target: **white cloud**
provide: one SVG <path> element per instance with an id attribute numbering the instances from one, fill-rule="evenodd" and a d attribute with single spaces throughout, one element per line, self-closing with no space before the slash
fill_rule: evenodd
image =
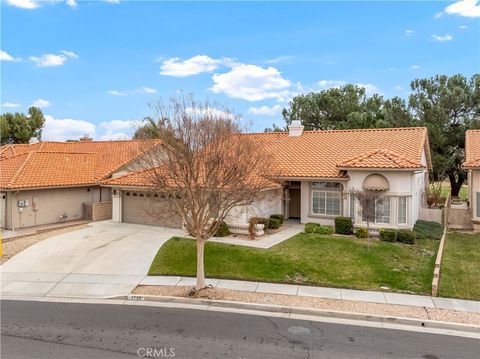
<path id="1" fill-rule="evenodd" d="M 403 87 L 398 85 L 397 85 L 393 88 L 397 91 L 402 91 L 403 89 Z"/>
<path id="2" fill-rule="evenodd" d="M 265 62 L 268 64 L 287 63 L 291 63 L 295 58 L 294 56 L 288 55 L 282 55 L 284 56 L 280 56 L 266 60 Z"/>
<path id="3" fill-rule="evenodd" d="M 60 52 L 69 58 L 79 58 L 79 56 L 74 52 L 65 50 L 61 50 Z"/>
<path id="4" fill-rule="evenodd" d="M 104 0 L 104 1 L 112 4 L 116 4 L 120 3 L 120 0 Z"/>
<path id="5" fill-rule="evenodd" d="M 355 83 L 357 84 L 354 84 L 365 89 L 365 93 L 368 95 L 378 94 L 381 93 L 378 87 L 372 84 Z"/>
<path id="6" fill-rule="evenodd" d="M 321 80 L 316 83 L 323 89 L 336 88 L 337 88 L 341 87 L 347 84 L 346 81 L 338 80 Z"/>
<path id="7" fill-rule="evenodd" d="M 164 60 L 162 64 L 160 73 L 161 75 L 178 77 L 185 77 L 194 75 L 206 72 L 211 72 L 215 70 L 220 65 L 225 63 L 229 63 L 231 60 L 227 58 L 219 59 L 214 59 L 208 56 L 204 55 L 198 55 L 188 59 L 182 60 L 177 57 L 166 60 Z"/>
<path id="8" fill-rule="evenodd" d="M 65 2 L 67 6 L 72 7 L 70 8 L 75 8 L 77 7 L 77 3 L 76 0 L 66 0 Z"/>
<path id="9" fill-rule="evenodd" d="M 136 90 L 136 92 L 141 92 L 146 93 L 153 94 L 157 93 L 157 90 L 153 88 L 143 86 Z"/>
<path id="10" fill-rule="evenodd" d="M 409 37 L 413 35 L 415 31 L 410 29 L 406 29 L 405 32 L 405 36 Z"/>
<path id="11" fill-rule="evenodd" d="M 127 93 L 124 91 L 110 90 L 106 92 L 109 93 L 107 94 L 114 96 L 127 96 Z"/>
<path id="12" fill-rule="evenodd" d="M 19 58 L 15 58 L 11 55 L 4 51 L 0 50 L 0 61 L 20 61 L 20 59 Z"/>
<path id="13" fill-rule="evenodd" d="M 429 40 L 432 41 L 440 42 L 444 42 L 453 40 L 453 36 L 449 34 L 441 35 L 432 34 Z"/>
<path id="14" fill-rule="evenodd" d="M 7 108 L 17 108 L 21 106 L 19 103 L 16 103 L 6 102 L 1 105 L 1 106 Z"/>
<path id="15" fill-rule="evenodd" d="M 409 69 L 413 70 L 417 70 L 421 68 L 421 66 L 417 64 L 415 64 L 409 67 L 411 68 Z"/>
<path id="16" fill-rule="evenodd" d="M 279 70 L 272 67 L 264 68 L 254 65 L 238 65 L 226 73 L 213 75 L 214 86 L 210 89 L 215 93 L 224 93 L 233 98 L 238 98 L 250 101 L 257 101 L 267 99 L 282 99 L 289 96 L 289 91 L 287 90 L 290 86 L 291 82 L 283 78 Z"/>
<path id="17" fill-rule="evenodd" d="M 205 117 L 220 118 L 233 120 L 239 118 L 234 113 L 219 109 L 212 107 L 208 107 L 204 108 L 196 107 L 198 108 L 187 107 L 185 110 L 186 113 L 192 116 L 197 117 Z"/>
<path id="18" fill-rule="evenodd" d="M 459 26 L 458 27 L 458 28 L 464 30 L 469 28 L 469 27 L 465 25 L 461 25 Z"/>
<path id="19" fill-rule="evenodd" d="M 137 126 L 137 122 L 136 121 L 128 120 L 114 120 L 106 122 L 101 122 L 99 126 L 104 129 L 108 131 L 128 130 L 133 129 Z"/>
<path id="20" fill-rule="evenodd" d="M 11 5 L 12 6 L 24 9 L 35 9 L 39 6 L 38 1 L 34 0 L 7 0 L 7 4 Z"/>
<path id="21" fill-rule="evenodd" d="M 99 139 L 102 140 L 127 140 L 131 139 L 134 129 L 140 125 L 137 121 L 127 120 L 114 120 L 106 122 L 101 122 L 98 126 L 106 131 Z"/>
<path id="22" fill-rule="evenodd" d="M 254 115 L 273 116 L 277 114 L 282 110 L 282 106 L 278 105 L 275 105 L 271 107 L 267 106 L 253 107 L 248 108 L 248 114 Z"/>
<path id="23" fill-rule="evenodd" d="M 29 59 L 35 63 L 37 67 L 48 67 L 59 66 L 64 65 L 66 61 L 70 58 L 78 58 L 78 55 L 70 51 L 62 50 L 60 54 L 45 54 L 38 57 L 32 55 Z"/>
<path id="24" fill-rule="evenodd" d="M 480 9 L 479 0 L 460 0 L 448 6 L 444 9 L 443 13 L 450 15 L 456 15 L 465 17 L 469 17 L 473 18 L 480 17 Z"/>
<path id="25" fill-rule="evenodd" d="M 96 128 L 94 124 L 86 121 L 81 120 L 67 119 L 56 119 L 50 115 L 45 115 L 45 125 L 42 132 L 42 140 L 65 141 L 69 139 L 77 139 L 81 137 L 85 134 L 91 137 L 95 137 L 95 130 Z"/>
<path id="26" fill-rule="evenodd" d="M 40 99 L 35 100 L 32 104 L 32 106 L 42 108 L 49 107 L 51 105 L 49 101 L 45 100 L 40 98 Z"/>

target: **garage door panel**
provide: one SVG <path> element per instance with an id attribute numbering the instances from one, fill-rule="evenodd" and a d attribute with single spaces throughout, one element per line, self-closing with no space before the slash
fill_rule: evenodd
<path id="1" fill-rule="evenodd" d="M 181 220 L 178 215 L 168 210 L 169 206 L 169 203 L 163 199 L 151 196 L 147 197 L 145 193 L 133 192 L 127 192 L 123 194 L 122 207 L 123 205 L 123 222 L 140 224 L 154 225 L 177 228 L 181 228 Z"/>

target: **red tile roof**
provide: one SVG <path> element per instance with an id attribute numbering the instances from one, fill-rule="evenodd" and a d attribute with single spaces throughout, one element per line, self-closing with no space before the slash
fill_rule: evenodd
<path id="1" fill-rule="evenodd" d="M 392 151 L 378 149 L 338 163 L 337 168 L 351 169 L 370 168 L 376 169 L 380 168 L 383 169 L 416 169 L 424 167 L 420 162 L 415 162 Z"/>
<path id="2" fill-rule="evenodd" d="M 430 167 L 430 155 L 426 128 L 386 128 L 384 129 L 365 129 L 322 131 L 306 131 L 300 136 L 290 136 L 285 132 L 278 132 L 246 134 L 272 154 L 272 158 L 275 176 L 281 178 L 338 178 L 347 177 L 344 168 L 406 169 L 416 169 L 425 167 L 422 163 L 422 155 L 424 150 L 427 158 L 427 167 Z M 106 181 L 106 185 L 127 186 L 148 186 L 148 174 L 142 171 Z"/>
<path id="3" fill-rule="evenodd" d="M 152 141 L 148 143 L 141 141 L 86 141 L 84 142 L 44 142 L 28 145 L 8 145 L 0 147 L 0 188 L 9 189 L 88 185 L 98 184 L 102 180 L 106 179 L 114 172 L 139 156 L 152 146 L 160 144 L 160 141 Z"/>
<path id="4" fill-rule="evenodd" d="M 466 131 L 465 148 L 465 161 L 462 167 L 466 169 L 480 169 L 480 129 L 476 130 L 470 130 Z"/>

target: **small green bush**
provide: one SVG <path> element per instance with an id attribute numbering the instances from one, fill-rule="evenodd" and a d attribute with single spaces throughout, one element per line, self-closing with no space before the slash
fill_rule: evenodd
<path id="1" fill-rule="evenodd" d="M 356 228 L 355 232 L 356 238 L 368 238 L 368 229 L 366 228 Z"/>
<path id="2" fill-rule="evenodd" d="M 278 229 L 280 227 L 281 223 L 281 221 L 279 219 L 270 217 L 272 218 L 269 219 L 269 229 Z"/>
<path id="3" fill-rule="evenodd" d="M 353 233 L 353 226 L 352 219 L 349 217 L 336 217 L 335 220 L 335 233 L 340 234 L 349 235 Z"/>
<path id="4" fill-rule="evenodd" d="M 381 228 L 379 232 L 381 242 L 382 241 L 391 242 L 395 242 L 397 238 L 397 230 L 393 229 L 385 229 Z"/>
<path id="5" fill-rule="evenodd" d="M 215 234 L 216 237 L 224 237 L 229 235 L 230 233 L 230 231 L 228 225 L 223 221 L 221 221 L 217 230 Z"/>
<path id="6" fill-rule="evenodd" d="M 413 230 L 405 229 L 399 229 L 397 233 L 397 241 L 402 243 L 409 244 L 414 244 L 416 239 L 416 235 L 414 231 Z"/>
<path id="7" fill-rule="evenodd" d="M 307 233 L 315 233 L 317 232 L 317 228 L 321 226 L 317 223 L 306 223 L 304 228 L 304 232 Z"/>
<path id="8" fill-rule="evenodd" d="M 329 225 L 319 225 L 321 226 L 317 227 L 317 231 L 314 233 L 323 234 L 333 234 L 334 232 L 334 227 Z"/>
<path id="9" fill-rule="evenodd" d="M 442 236 L 443 232 L 443 226 L 436 222 L 420 220 L 417 220 L 414 226 L 413 230 L 416 234 L 416 238 L 421 239 L 429 239 L 440 240 Z"/>
<path id="10" fill-rule="evenodd" d="M 270 219 L 278 219 L 280 221 L 280 225 L 284 223 L 284 215 L 280 214 L 272 214 L 270 217 Z"/>
<path id="11" fill-rule="evenodd" d="M 306 223 L 304 229 L 305 233 L 327 234 L 333 234 L 334 230 L 333 226 L 327 225 L 321 225 L 317 223 Z"/>

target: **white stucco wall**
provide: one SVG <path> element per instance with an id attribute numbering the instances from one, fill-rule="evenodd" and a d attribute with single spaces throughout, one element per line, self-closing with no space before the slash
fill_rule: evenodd
<path id="1" fill-rule="evenodd" d="M 268 217 L 273 214 L 281 214 L 283 213 L 282 189 L 271 190 L 263 191 L 259 196 L 259 200 L 255 204 L 247 206 L 238 206 L 233 208 L 225 220 L 227 223 L 236 224 L 246 224 L 251 217 Z"/>
<path id="2" fill-rule="evenodd" d="M 480 192 L 480 169 L 475 169 L 477 170 L 472 170 L 471 169 L 469 178 L 470 196 L 469 201 L 470 199 L 470 206 L 472 214 L 472 218 L 476 220 L 480 220 L 480 216 L 477 216 L 477 192 Z"/>

